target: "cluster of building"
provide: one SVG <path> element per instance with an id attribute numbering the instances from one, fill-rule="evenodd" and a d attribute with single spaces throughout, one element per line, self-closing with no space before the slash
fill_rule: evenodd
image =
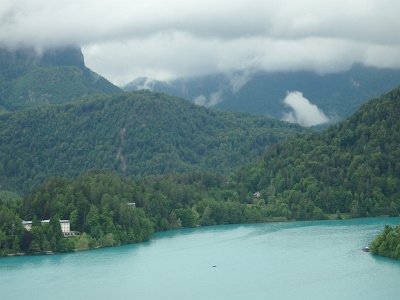
<path id="1" fill-rule="evenodd" d="M 70 230 L 70 220 L 59 220 L 60 224 L 61 230 L 63 234 L 65 237 L 74 236 L 75 234 L 75 232 Z M 22 224 L 25 229 L 29 231 L 32 229 L 32 221 L 22 221 Z M 42 224 L 47 224 L 51 221 L 49 220 L 42 220 L 41 222 Z"/>
<path id="2" fill-rule="evenodd" d="M 73 236 L 77 233 L 75 231 L 71 231 L 70 228 L 70 220 L 59 220 L 62 232 L 65 237 L 68 237 Z M 31 231 L 32 227 L 32 221 L 22 221 L 22 224 L 24 228 L 28 231 Z M 128 201 L 127 206 L 131 208 L 136 208 L 136 204 L 133 202 L 129 202 Z M 51 221 L 49 220 L 42 220 L 41 222 L 42 224 L 47 224 Z"/>

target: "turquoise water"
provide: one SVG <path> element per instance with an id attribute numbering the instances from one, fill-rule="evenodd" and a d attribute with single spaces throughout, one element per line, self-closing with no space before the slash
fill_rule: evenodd
<path id="1" fill-rule="evenodd" d="M 325 221 L 219 226 L 159 233 L 147 243 L 68 254 L 44 256 L 0 258 L 0 299 L 115 299 L 165 300 L 172 299 L 220 299 L 386 299 L 400 299 L 400 262 L 370 255 L 361 251 L 386 224 L 400 224 L 400 218 L 384 219 L 362 219 L 343 221 Z"/>

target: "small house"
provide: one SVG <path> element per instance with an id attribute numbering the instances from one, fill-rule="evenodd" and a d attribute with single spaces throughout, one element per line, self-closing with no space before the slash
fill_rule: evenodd
<path id="1" fill-rule="evenodd" d="M 258 191 L 254 193 L 253 196 L 255 198 L 259 198 L 261 195 L 262 194 Z"/>

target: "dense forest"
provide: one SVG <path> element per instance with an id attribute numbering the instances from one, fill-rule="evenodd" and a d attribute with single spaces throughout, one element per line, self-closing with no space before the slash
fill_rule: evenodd
<path id="1" fill-rule="evenodd" d="M 353 115 L 347 120 L 321 133 L 309 133 L 280 143 L 268 149 L 264 157 L 250 167 L 243 168 L 237 175 L 238 188 L 245 190 L 260 190 L 268 206 L 272 205 L 277 208 L 277 216 L 282 215 L 278 207 L 287 207 L 291 213 L 288 217 L 294 219 L 313 219 L 320 216 L 321 212 L 331 214 L 346 214 L 355 217 L 386 215 L 395 216 L 399 215 L 400 205 L 400 89 L 396 89 L 391 92 L 369 102 L 364 105 Z"/>
<path id="2" fill-rule="evenodd" d="M 388 225 L 386 225 L 382 233 L 378 235 L 372 243 L 371 242 L 370 248 L 373 254 L 389 257 L 393 258 L 400 259 L 400 224 L 394 228 Z"/>
<path id="3" fill-rule="evenodd" d="M 360 110 L 347 120 L 323 132 L 305 133 L 279 143 L 268 148 L 264 156 L 227 176 L 199 169 L 177 174 L 158 176 L 129 178 L 121 176 L 121 172 L 89 171 L 73 179 L 64 177 L 51 177 L 21 200 L 16 193 L 0 192 L 0 250 L 3 255 L 20 251 L 31 253 L 46 251 L 66 251 L 124 244 L 146 240 L 155 231 L 186 227 L 235 223 L 246 223 L 389 215 L 398 216 L 400 209 L 400 154 L 398 146 L 400 142 L 400 88 L 362 106 Z M 112 112 L 112 101 L 116 101 L 122 109 L 126 100 L 132 106 L 138 105 L 158 109 L 156 116 L 164 116 L 175 101 L 194 110 L 200 109 L 205 119 L 215 127 L 231 129 L 236 137 L 240 136 L 241 116 L 226 114 L 224 120 L 205 117 L 210 114 L 220 114 L 203 108 L 193 107 L 189 103 L 162 95 L 142 92 L 138 94 L 124 95 L 106 100 L 54 108 L 63 111 L 82 109 L 82 114 L 100 111 L 104 105 Z M 374 253 L 397 257 L 398 230 L 386 227 L 384 233 L 370 246 Z M 61 237 L 57 219 L 70 219 L 72 230 L 79 232 L 78 236 L 67 238 Z M 160 117 L 157 124 L 168 123 L 171 131 L 182 136 L 172 119 L 164 119 Z M 141 128 L 155 124 L 153 116 L 148 122 L 142 110 L 139 121 L 146 126 L 134 126 Z M 22 228 L 21 220 L 33 220 L 33 226 L 30 232 Z M 266 119 L 246 118 L 242 130 L 251 122 L 267 122 Z M 181 120 L 196 121 L 182 110 L 177 113 Z M 116 118 L 115 120 L 126 126 L 128 119 Z M 161 102 L 166 106 L 157 106 L 148 99 Z M 42 219 L 50 219 L 49 225 L 39 223 Z M 102 123 L 93 117 L 90 124 Z M 140 95 L 145 95 L 146 102 L 140 102 Z M 235 127 L 228 127 L 229 122 L 235 123 Z M 128 203 L 135 203 L 135 207 L 129 206 Z M 214 135 L 221 139 L 217 131 Z"/>
<path id="4" fill-rule="evenodd" d="M 133 208 L 128 206 L 128 202 L 131 201 L 137 191 L 134 187 L 119 177 L 100 173 L 80 177 L 73 181 L 62 178 L 52 178 L 35 191 L 21 201 L 11 201 L 7 203 L 0 202 L 0 254 L 16 253 L 20 252 L 31 253 L 40 253 L 46 251 L 54 251 L 58 252 L 69 251 L 76 249 L 81 250 L 104 246 L 111 246 L 147 240 L 154 230 L 154 225 L 145 215 L 143 208 Z M 72 231 L 79 231 L 80 235 L 68 238 L 64 237 L 59 223 L 60 219 L 70 219 Z M 23 229 L 22 220 L 32 220 L 32 227 L 30 231 Z M 40 222 L 45 219 L 51 219 L 47 225 Z"/>
<path id="5" fill-rule="evenodd" d="M 90 171 L 74 179 L 59 177 L 50 178 L 22 200 L 15 200 L 4 201 L 5 197 L 1 198 L 0 205 L 0 255 L 22 252 L 27 253 L 41 253 L 45 251 L 67 251 L 119 245 L 147 240 L 154 231 L 219 224 L 248 223 L 275 221 L 283 221 L 288 219 L 275 217 L 263 200 L 251 194 L 243 198 L 235 191 L 234 185 L 223 176 L 205 172 L 194 172 L 187 174 L 153 177 L 140 180 L 125 179 L 113 172 Z M 71 223 L 71 230 L 79 232 L 77 236 L 67 238 L 62 235 L 58 219 L 68 219 Z M 31 231 L 25 230 L 22 226 L 22 220 L 34 220 Z M 50 223 L 42 225 L 40 220 L 50 219 Z M 135 203 L 135 207 L 129 206 L 128 203 Z"/>
<path id="6" fill-rule="evenodd" d="M 85 66 L 82 52 L 79 48 L 69 47 L 57 49 L 49 49 L 39 54 L 33 49 L 22 49 L 13 51 L 6 49 L 0 47 L 0 111 L 12 111 L 29 107 L 40 106 L 51 103 L 63 103 L 75 99 L 89 95 L 100 94 L 109 94 L 121 92 L 121 90 L 108 81 Z"/>
<path id="7" fill-rule="evenodd" d="M 276 120 L 260 117 L 216 111 L 197 106 L 184 100 L 162 94 L 143 91 L 109 96 L 95 97 L 69 104 L 48 106 L 0 115 L 0 190 L 10 190 L 26 192 L 52 175 L 77 176 L 82 172 L 90 169 L 113 170 L 125 176 L 143 176 L 186 172 L 196 170 L 205 170 L 226 173 L 262 154 L 266 147 L 284 138 L 303 131 L 300 127 Z"/>

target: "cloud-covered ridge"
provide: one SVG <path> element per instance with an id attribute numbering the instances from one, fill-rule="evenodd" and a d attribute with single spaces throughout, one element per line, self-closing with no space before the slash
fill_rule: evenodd
<path id="1" fill-rule="evenodd" d="M 356 61 L 376 66 L 400 67 L 400 20 L 398 16 L 400 2 L 395 0 L 340 0 L 330 1 L 308 0 L 301 1 L 293 0 L 282 1 L 266 0 L 237 1 L 185 0 L 113 0 L 2 0 L 0 6 L 0 45 L 11 48 L 26 47 L 43 48 L 75 45 L 82 46 L 87 63 L 90 67 L 120 84 L 130 81 L 135 77 L 144 76 L 162 80 L 174 78 L 223 71 L 251 69 L 275 70 L 312 70 L 323 73 L 347 69 Z"/>

